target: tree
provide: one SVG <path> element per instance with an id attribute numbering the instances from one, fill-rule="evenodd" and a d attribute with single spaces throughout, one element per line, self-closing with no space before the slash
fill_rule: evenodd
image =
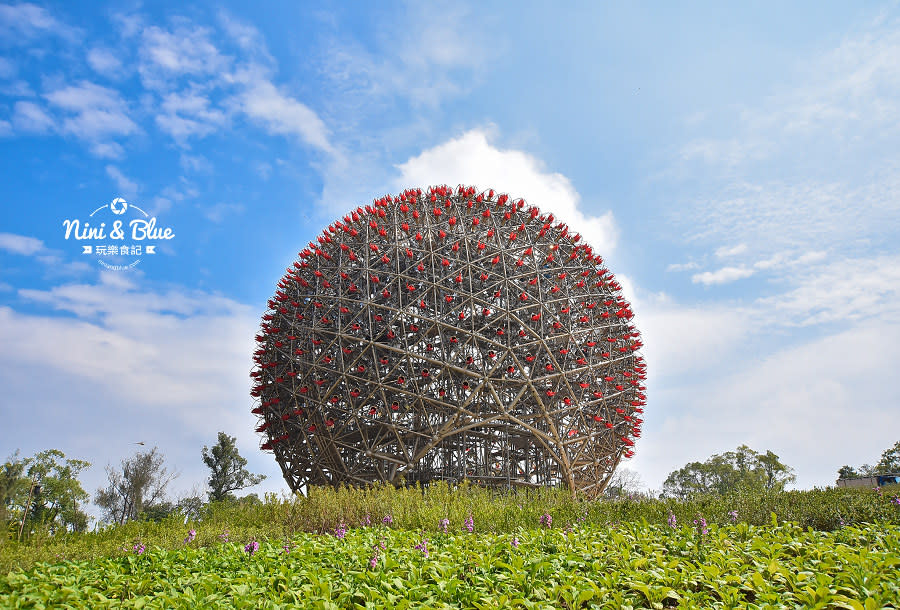
<path id="1" fill-rule="evenodd" d="M 875 467 L 876 471 L 881 474 L 894 473 L 900 472 L 900 441 L 897 441 L 892 447 L 887 449 L 882 453 L 880 461 Z"/>
<path id="2" fill-rule="evenodd" d="M 218 443 L 210 449 L 205 445 L 202 450 L 202 458 L 204 462 L 212 471 L 208 482 L 210 490 L 209 495 L 210 501 L 220 501 L 234 497 L 230 492 L 255 485 L 266 479 L 265 475 L 251 474 L 246 468 L 247 460 L 240 455 L 236 446 L 236 438 L 219 431 L 218 436 Z"/>
<path id="3" fill-rule="evenodd" d="M 771 451 L 761 454 L 742 444 L 734 451 L 713 455 L 704 462 L 692 462 L 671 473 L 664 482 L 663 491 L 664 495 L 685 499 L 697 494 L 725 494 L 741 489 L 753 489 L 782 490 L 786 484 L 795 481 L 795 476 L 791 468 L 781 463 L 779 457 Z"/>
<path id="4" fill-rule="evenodd" d="M 852 478 L 860 476 L 857 470 L 848 465 L 843 465 L 838 471 L 839 478 L 842 479 Z"/>
<path id="5" fill-rule="evenodd" d="M 0 540 L 6 540 L 9 533 L 14 529 L 14 507 L 25 505 L 28 487 L 27 479 L 23 478 L 25 463 L 18 456 L 17 452 L 8 458 L 0 470 L 0 523 L 5 529 L 6 534 Z"/>
<path id="6" fill-rule="evenodd" d="M 164 458 L 155 446 L 150 452 L 137 452 L 131 459 L 123 460 L 121 472 L 107 465 L 108 486 L 97 490 L 94 501 L 103 510 L 103 519 L 108 522 L 122 524 L 129 520 L 133 520 L 148 514 L 155 515 L 164 507 L 165 490 L 169 483 L 177 477 L 177 473 L 171 473 L 163 466 Z"/>
<path id="7" fill-rule="evenodd" d="M 26 478 L 33 485 L 28 521 L 47 525 L 54 531 L 58 526 L 82 532 L 87 526 L 88 517 L 86 513 L 78 508 L 78 503 L 88 501 L 90 496 L 82 487 L 77 477 L 80 472 L 90 467 L 90 463 L 82 460 L 66 459 L 64 452 L 51 448 L 25 460 Z"/>
<path id="8" fill-rule="evenodd" d="M 644 486 L 639 474 L 637 472 L 627 468 L 617 468 L 604 491 L 604 495 L 608 498 L 619 498 L 631 496 L 639 494 L 643 491 Z"/>
<path id="9" fill-rule="evenodd" d="M 857 468 L 844 465 L 837 471 L 840 479 L 871 476 L 879 474 L 887 474 L 900 472 L 900 441 L 897 441 L 893 446 L 882 452 L 880 461 L 876 465 L 864 464 Z"/>

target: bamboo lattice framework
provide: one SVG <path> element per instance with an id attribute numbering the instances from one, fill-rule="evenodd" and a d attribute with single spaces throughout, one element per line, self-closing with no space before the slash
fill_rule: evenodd
<path id="1" fill-rule="evenodd" d="M 441 186 L 382 197 L 330 224 L 285 272 L 264 314 L 254 356 L 252 395 L 265 450 L 273 452 L 292 491 L 308 486 L 467 479 L 493 485 L 560 485 L 591 497 L 603 490 L 621 459 L 631 457 L 643 418 L 646 367 L 638 351 L 642 344 L 620 285 L 602 261 L 574 230 L 521 199 L 468 187 Z"/>

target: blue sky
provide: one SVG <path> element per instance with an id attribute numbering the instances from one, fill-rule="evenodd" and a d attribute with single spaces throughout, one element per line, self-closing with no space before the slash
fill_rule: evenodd
<path id="1" fill-rule="evenodd" d="M 267 2 L 193 5 L 121 3 L 0 4 L 0 415 L 0 451 L 31 453 L 52 446 L 95 464 L 83 479 L 92 493 L 104 480 L 104 466 L 131 455 L 137 441 L 158 445 L 181 475 L 172 491 L 201 489 L 206 474 L 199 452 L 221 429 L 236 437 L 253 470 L 270 476 L 258 490 L 286 490 L 272 456 L 258 451 L 250 408 L 248 373 L 255 329 L 275 283 L 303 245 L 337 216 L 379 196 L 415 186 L 470 184 L 522 196 L 580 229 L 623 282 L 643 332 L 649 373 L 644 434 L 629 465 L 653 489 L 676 467 L 746 443 L 760 451 L 771 449 L 796 470 L 798 487 L 833 484 L 838 466 L 873 461 L 899 438 L 900 390 L 895 371 L 900 355 L 900 12 L 897 3 L 784 3 L 658 5 L 585 3 L 563 13 L 538 3 L 377 3 L 379 7 Z M 81 219 L 118 196 L 139 207 L 176 233 L 130 270 L 109 270 L 64 235 L 63 220 Z"/>

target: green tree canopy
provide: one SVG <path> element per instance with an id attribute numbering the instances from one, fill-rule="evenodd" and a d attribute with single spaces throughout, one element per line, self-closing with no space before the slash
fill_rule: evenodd
<path id="1" fill-rule="evenodd" d="M 164 458 L 156 446 L 150 451 L 136 453 L 131 459 L 123 460 L 121 470 L 117 470 L 107 465 L 108 486 L 97 490 L 94 502 L 102 509 L 104 521 L 120 524 L 147 515 L 152 516 L 165 509 L 165 490 L 169 483 L 177 477 L 177 473 L 171 473 L 164 466 Z"/>
<path id="2" fill-rule="evenodd" d="M 838 470 L 838 477 L 842 479 L 848 478 L 872 476 L 878 474 L 885 474 L 900 473 L 900 441 L 897 441 L 893 446 L 883 451 L 879 462 L 873 466 L 869 464 L 864 464 L 856 468 L 845 465 Z"/>
<path id="3" fill-rule="evenodd" d="M 881 458 L 875 468 L 879 474 L 892 473 L 900 473 L 900 441 L 897 441 L 893 446 L 887 449 L 882 453 Z"/>
<path id="4" fill-rule="evenodd" d="M 786 484 L 795 481 L 795 476 L 791 468 L 780 462 L 779 457 L 771 451 L 761 454 L 742 444 L 734 451 L 714 455 L 703 462 L 692 462 L 669 474 L 663 486 L 664 495 L 685 499 L 697 494 L 723 494 L 742 489 L 755 489 L 782 490 Z"/>
<path id="5" fill-rule="evenodd" d="M 209 501 L 219 501 L 232 498 L 231 492 L 255 485 L 265 479 L 265 475 L 252 474 L 246 468 L 247 460 L 240 455 L 236 446 L 236 438 L 219 431 L 218 436 L 218 443 L 211 448 L 204 446 L 202 450 L 202 458 L 205 464 L 210 468 L 211 472 L 208 482 L 209 486 Z"/>
<path id="6" fill-rule="evenodd" d="M 0 519 L 9 531 L 21 527 L 26 534 L 36 527 L 48 527 L 52 532 L 61 528 L 82 531 L 87 527 L 88 516 L 79 506 L 90 498 L 78 479 L 79 474 L 91 465 L 86 461 L 66 458 L 64 453 L 56 448 L 39 452 L 30 458 L 20 459 L 17 452 L 6 460 L 0 471 Z"/>

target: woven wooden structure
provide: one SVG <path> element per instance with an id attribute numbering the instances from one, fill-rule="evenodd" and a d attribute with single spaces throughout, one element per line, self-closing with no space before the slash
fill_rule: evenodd
<path id="1" fill-rule="evenodd" d="M 273 451 L 287 482 L 294 491 L 310 484 L 352 484 L 468 479 L 495 485 L 562 485 L 591 497 L 603 490 L 621 458 L 630 456 L 643 419 L 645 366 L 636 351 L 642 345 L 620 286 L 588 244 L 563 223 L 518 199 L 469 187 L 434 187 L 381 198 L 335 222 L 304 249 L 279 282 L 256 339 L 253 395 L 264 449 Z"/>

